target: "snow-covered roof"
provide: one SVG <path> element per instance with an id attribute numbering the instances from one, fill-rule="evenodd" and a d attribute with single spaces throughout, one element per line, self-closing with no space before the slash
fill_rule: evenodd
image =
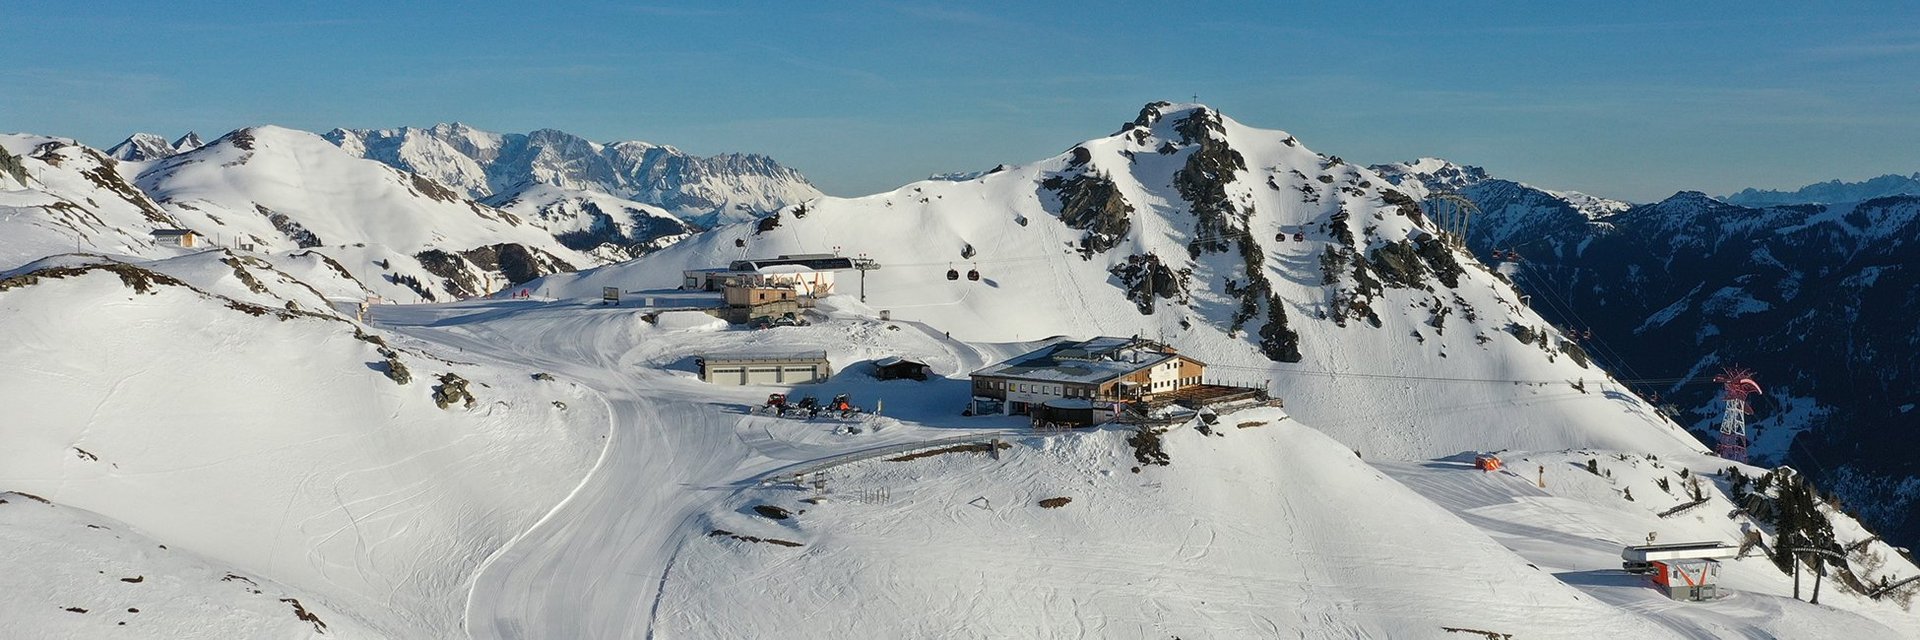
<path id="1" fill-rule="evenodd" d="M 731 261 L 729 268 L 735 271 L 757 271 L 765 273 L 769 267 L 782 266 L 797 266 L 819 271 L 853 269 L 852 259 L 828 254 L 798 254 L 794 255 L 784 255 L 774 258 L 757 258 Z"/>
<path id="2" fill-rule="evenodd" d="M 779 264 L 775 265 L 760 266 L 753 271 L 760 274 L 785 274 L 812 273 L 817 270 L 806 266 L 795 264 Z"/>
<path id="3" fill-rule="evenodd" d="M 808 351 L 804 352 L 745 352 L 706 354 L 700 356 L 707 364 L 722 363 L 783 362 L 795 361 L 800 362 L 807 362 L 826 361 L 827 355 L 826 351 Z"/>
<path id="4" fill-rule="evenodd" d="M 1098 337 L 1084 341 L 1062 341 L 977 371 L 972 375 L 1070 383 L 1098 384 L 1178 358 L 1178 354 L 1135 339 L 1112 337 Z"/>

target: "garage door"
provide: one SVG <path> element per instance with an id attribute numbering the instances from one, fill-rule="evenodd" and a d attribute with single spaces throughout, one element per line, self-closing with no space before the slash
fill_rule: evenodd
<path id="1" fill-rule="evenodd" d="M 746 383 L 745 376 L 745 369 L 741 367 L 711 367 L 708 373 L 709 379 L 713 384 L 726 385 L 741 385 Z"/>
<path id="2" fill-rule="evenodd" d="M 811 366 L 785 366 L 781 368 L 781 381 L 788 384 L 809 383 L 816 381 L 818 377 L 815 367 Z"/>
<path id="3" fill-rule="evenodd" d="M 746 384 L 756 385 L 780 384 L 779 367 L 749 367 L 746 371 Z"/>

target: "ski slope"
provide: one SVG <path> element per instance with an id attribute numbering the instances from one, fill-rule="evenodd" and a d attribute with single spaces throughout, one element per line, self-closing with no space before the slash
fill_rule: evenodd
<path id="1" fill-rule="evenodd" d="M 553 372 L 599 392 L 615 419 L 607 448 L 585 481 L 539 523 L 486 563 L 467 600 L 467 632 L 477 638 L 586 637 L 1077 637 L 1232 637 L 1263 636 L 1448 637 L 1443 627 L 1490 630 L 1522 637 L 1591 637 L 1596 631 L 1642 637 L 1790 636 L 1809 629 L 1846 629 L 1860 637 L 1902 637 L 1913 616 L 1887 603 L 1827 594 L 1845 610 L 1816 607 L 1786 599 L 1789 580 L 1761 560 L 1742 561 L 1727 572 L 1739 596 L 1717 603 L 1674 604 L 1619 569 L 1618 550 L 1658 521 L 1667 536 L 1736 536 L 1738 525 L 1719 516 L 1683 526 L 1653 517 L 1652 476 L 1634 477 L 1645 507 L 1579 481 L 1571 453 L 1515 456 L 1513 465 L 1558 464 L 1549 486 L 1569 485 L 1557 498 L 1514 476 L 1482 474 L 1457 461 L 1373 462 L 1282 411 L 1266 409 L 1225 416 L 1211 437 L 1185 426 L 1165 436 L 1172 465 L 1141 469 L 1119 430 L 1035 434 L 1001 418 L 961 418 L 964 380 L 874 382 L 859 367 L 882 354 L 917 355 L 948 377 L 1010 346 L 958 343 L 911 325 L 877 322 L 852 302 L 829 304 L 815 326 L 749 331 L 693 321 L 648 324 L 645 309 L 607 307 L 586 299 L 545 303 L 492 302 L 381 308 L 377 324 L 406 336 L 400 343 L 447 348 Z M 791 349 L 827 348 L 841 374 L 811 393 L 851 392 L 866 407 L 882 401 L 890 415 L 861 422 L 862 434 L 845 433 L 843 423 L 754 416 L 744 410 L 774 388 L 708 386 L 692 379 L 689 356 L 752 347 Z M 997 457 L 963 451 L 896 463 L 889 458 L 994 437 L 1008 443 Z M 797 515 L 779 522 L 754 513 L 755 505 L 777 505 Z M 1056 511 L 1035 504 L 1053 496 L 1073 499 Z"/>
<path id="2" fill-rule="evenodd" d="M 382 637 L 446 637 L 459 629 L 460 600 L 471 573 L 488 554 L 528 527 L 584 475 L 604 438 L 608 417 L 582 388 L 533 380 L 528 370 L 464 363 L 457 355 L 380 346 L 378 337 L 331 311 L 315 289 L 281 280 L 286 273 L 244 262 L 227 265 L 213 252 L 134 266 L 90 256 L 55 257 L 0 276 L 0 404 L 9 408 L 0 428 L 0 485 L 122 522 L 158 542 L 246 575 L 287 585 L 318 609 L 341 612 L 340 629 L 363 627 Z M 476 403 L 450 411 L 437 407 L 431 395 L 447 373 L 468 379 Z M 148 629 L 147 637 L 262 637 L 211 621 L 202 626 Z M 7 573 L 73 562 L 72 556 L 51 556 L 11 565 Z M 223 591 L 213 602 L 244 608 L 247 593 Z M 394 361 L 409 369 L 411 380 L 401 385 L 385 373 Z"/>

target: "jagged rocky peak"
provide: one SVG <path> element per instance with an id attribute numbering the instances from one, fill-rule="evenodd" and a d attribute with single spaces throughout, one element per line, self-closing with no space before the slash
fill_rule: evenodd
<path id="1" fill-rule="evenodd" d="M 107 150 L 107 155 L 117 160 L 137 162 L 164 159 L 199 148 L 204 144 L 198 134 L 190 131 L 171 143 L 159 135 L 144 132 L 133 134 L 123 141 Z"/>
<path id="2" fill-rule="evenodd" d="M 1393 163 L 1372 165 L 1368 167 L 1393 185 L 1405 185 L 1412 182 L 1434 191 L 1455 191 L 1492 178 L 1483 167 L 1461 164 L 1440 158 L 1423 157 L 1411 162 Z"/>
<path id="3" fill-rule="evenodd" d="M 175 153 L 184 153 L 204 146 L 204 143 L 197 132 L 190 131 L 171 143 Z"/>
<path id="4" fill-rule="evenodd" d="M 163 137 L 149 133 L 135 133 L 122 142 L 108 149 L 107 154 L 115 159 L 125 161 L 143 161 L 163 159 L 178 154 L 176 148 Z"/>

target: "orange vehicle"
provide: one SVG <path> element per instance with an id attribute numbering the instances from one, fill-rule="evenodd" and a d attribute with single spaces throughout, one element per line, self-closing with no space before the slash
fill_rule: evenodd
<path id="1" fill-rule="evenodd" d="M 1488 472 L 1500 470 L 1502 467 L 1502 462 L 1497 456 L 1490 454 L 1480 454 L 1475 457 L 1474 464 L 1475 468 Z"/>

